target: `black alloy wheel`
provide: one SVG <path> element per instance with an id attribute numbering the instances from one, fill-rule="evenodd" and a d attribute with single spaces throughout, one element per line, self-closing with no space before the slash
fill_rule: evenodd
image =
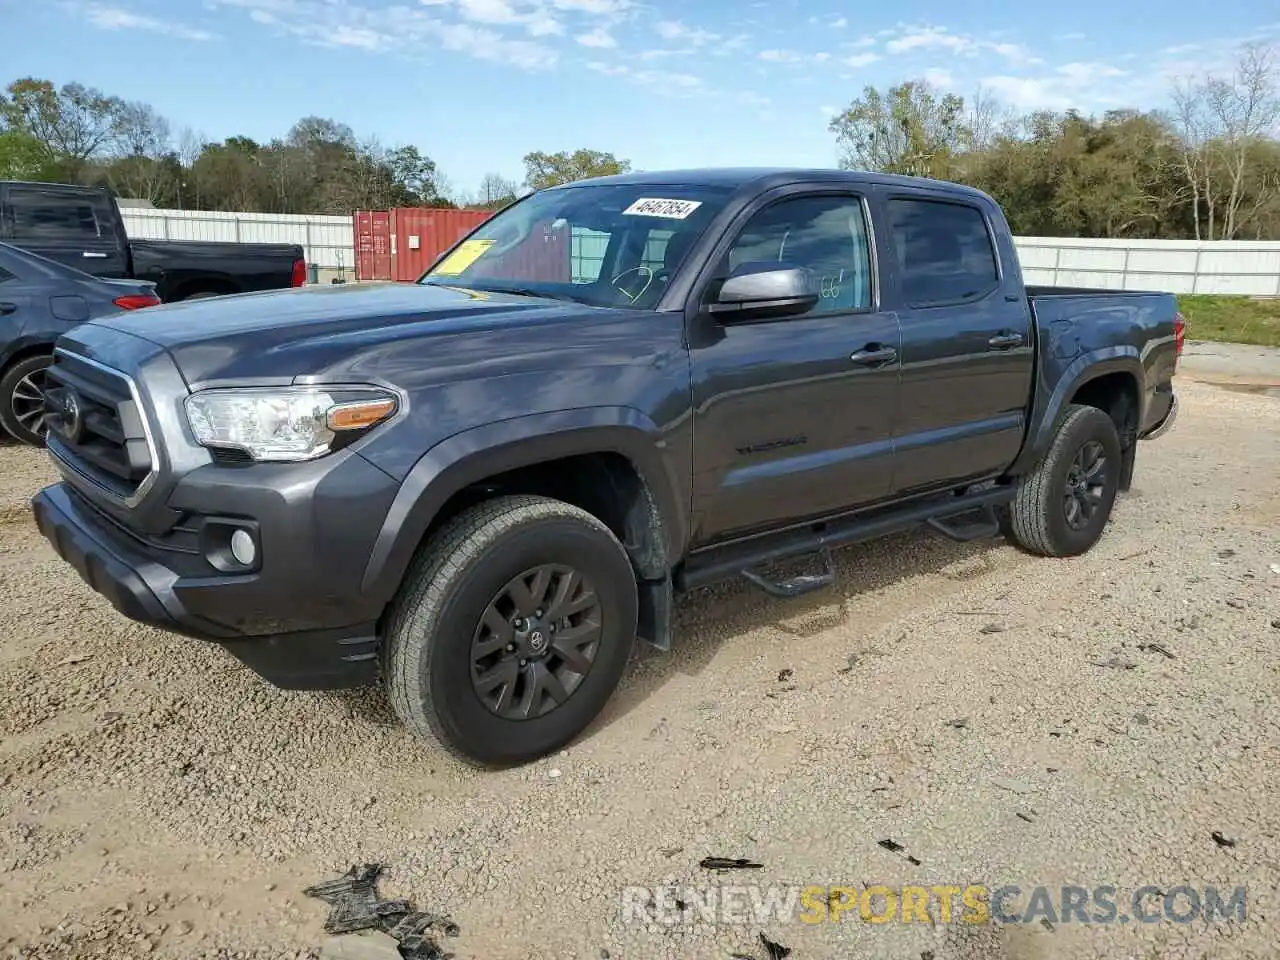
<path id="1" fill-rule="evenodd" d="M 546 563 L 526 571 L 509 581 L 490 602 L 471 641 L 471 675 L 473 690 L 488 710 L 503 719 L 520 721 L 541 717 L 564 704 L 574 693 L 593 667 L 603 630 L 603 610 L 591 581 L 572 567 Z"/>

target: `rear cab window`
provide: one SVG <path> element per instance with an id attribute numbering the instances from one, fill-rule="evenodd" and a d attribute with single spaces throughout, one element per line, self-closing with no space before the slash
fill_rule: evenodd
<path id="1" fill-rule="evenodd" d="M 907 198 L 898 197 L 888 200 L 888 213 L 904 299 L 910 306 L 918 308 L 968 302 L 986 297 L 1000 286 L 1000 277 L 994 242 L 984 212 L 976 206 L 962 201 Z"/>
<path id="2" fill-rule="evenodd" d="M 8 202 L 12 235 L 18 242 L 62 243 L 109 242 L 115 238 L 106 198 L 98 191 L 43 188 L 37 185 L 9 185 Z"/>

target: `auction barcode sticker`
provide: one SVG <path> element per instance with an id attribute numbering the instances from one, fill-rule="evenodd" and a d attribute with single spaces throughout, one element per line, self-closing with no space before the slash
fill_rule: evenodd
<path id="1" fill-rule="evenodd" d="M 639 198 L 624 211 L 623 215 L 651 216 L 672 219 L 685 219 L 701 205 L 700 201 L 658 198 Z"/>

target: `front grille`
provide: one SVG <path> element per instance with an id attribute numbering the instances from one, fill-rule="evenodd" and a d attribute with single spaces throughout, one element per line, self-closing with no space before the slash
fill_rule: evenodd
<path id="1" fill-rule="evenodd" d="M 69 467 L 118 499 L 131 505 L 144 495 L 154 470 L 152 446 L 133 383 L 125 374 L 74 354 L 59 350 L 44 374 L 50 451 Z"/>

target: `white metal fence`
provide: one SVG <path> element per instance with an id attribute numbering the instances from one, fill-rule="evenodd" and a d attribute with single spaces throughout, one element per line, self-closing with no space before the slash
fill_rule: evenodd
<path id="1" fill-rule="evenodd" d="M 1217 241 L 1212 242 L 1019 237 L 1015 240 L 1024 276 L 1029 284 L 1158 290 L 1178 293 L 1280 295 L 1280 242 Z M 305 248 L 307 260 L 322 268 L 354 270 L 355 261 L 352 217 L 314 216 L 130 208 L 122 211 L 129 235 L 137 238 L 299 243 Z"/>

